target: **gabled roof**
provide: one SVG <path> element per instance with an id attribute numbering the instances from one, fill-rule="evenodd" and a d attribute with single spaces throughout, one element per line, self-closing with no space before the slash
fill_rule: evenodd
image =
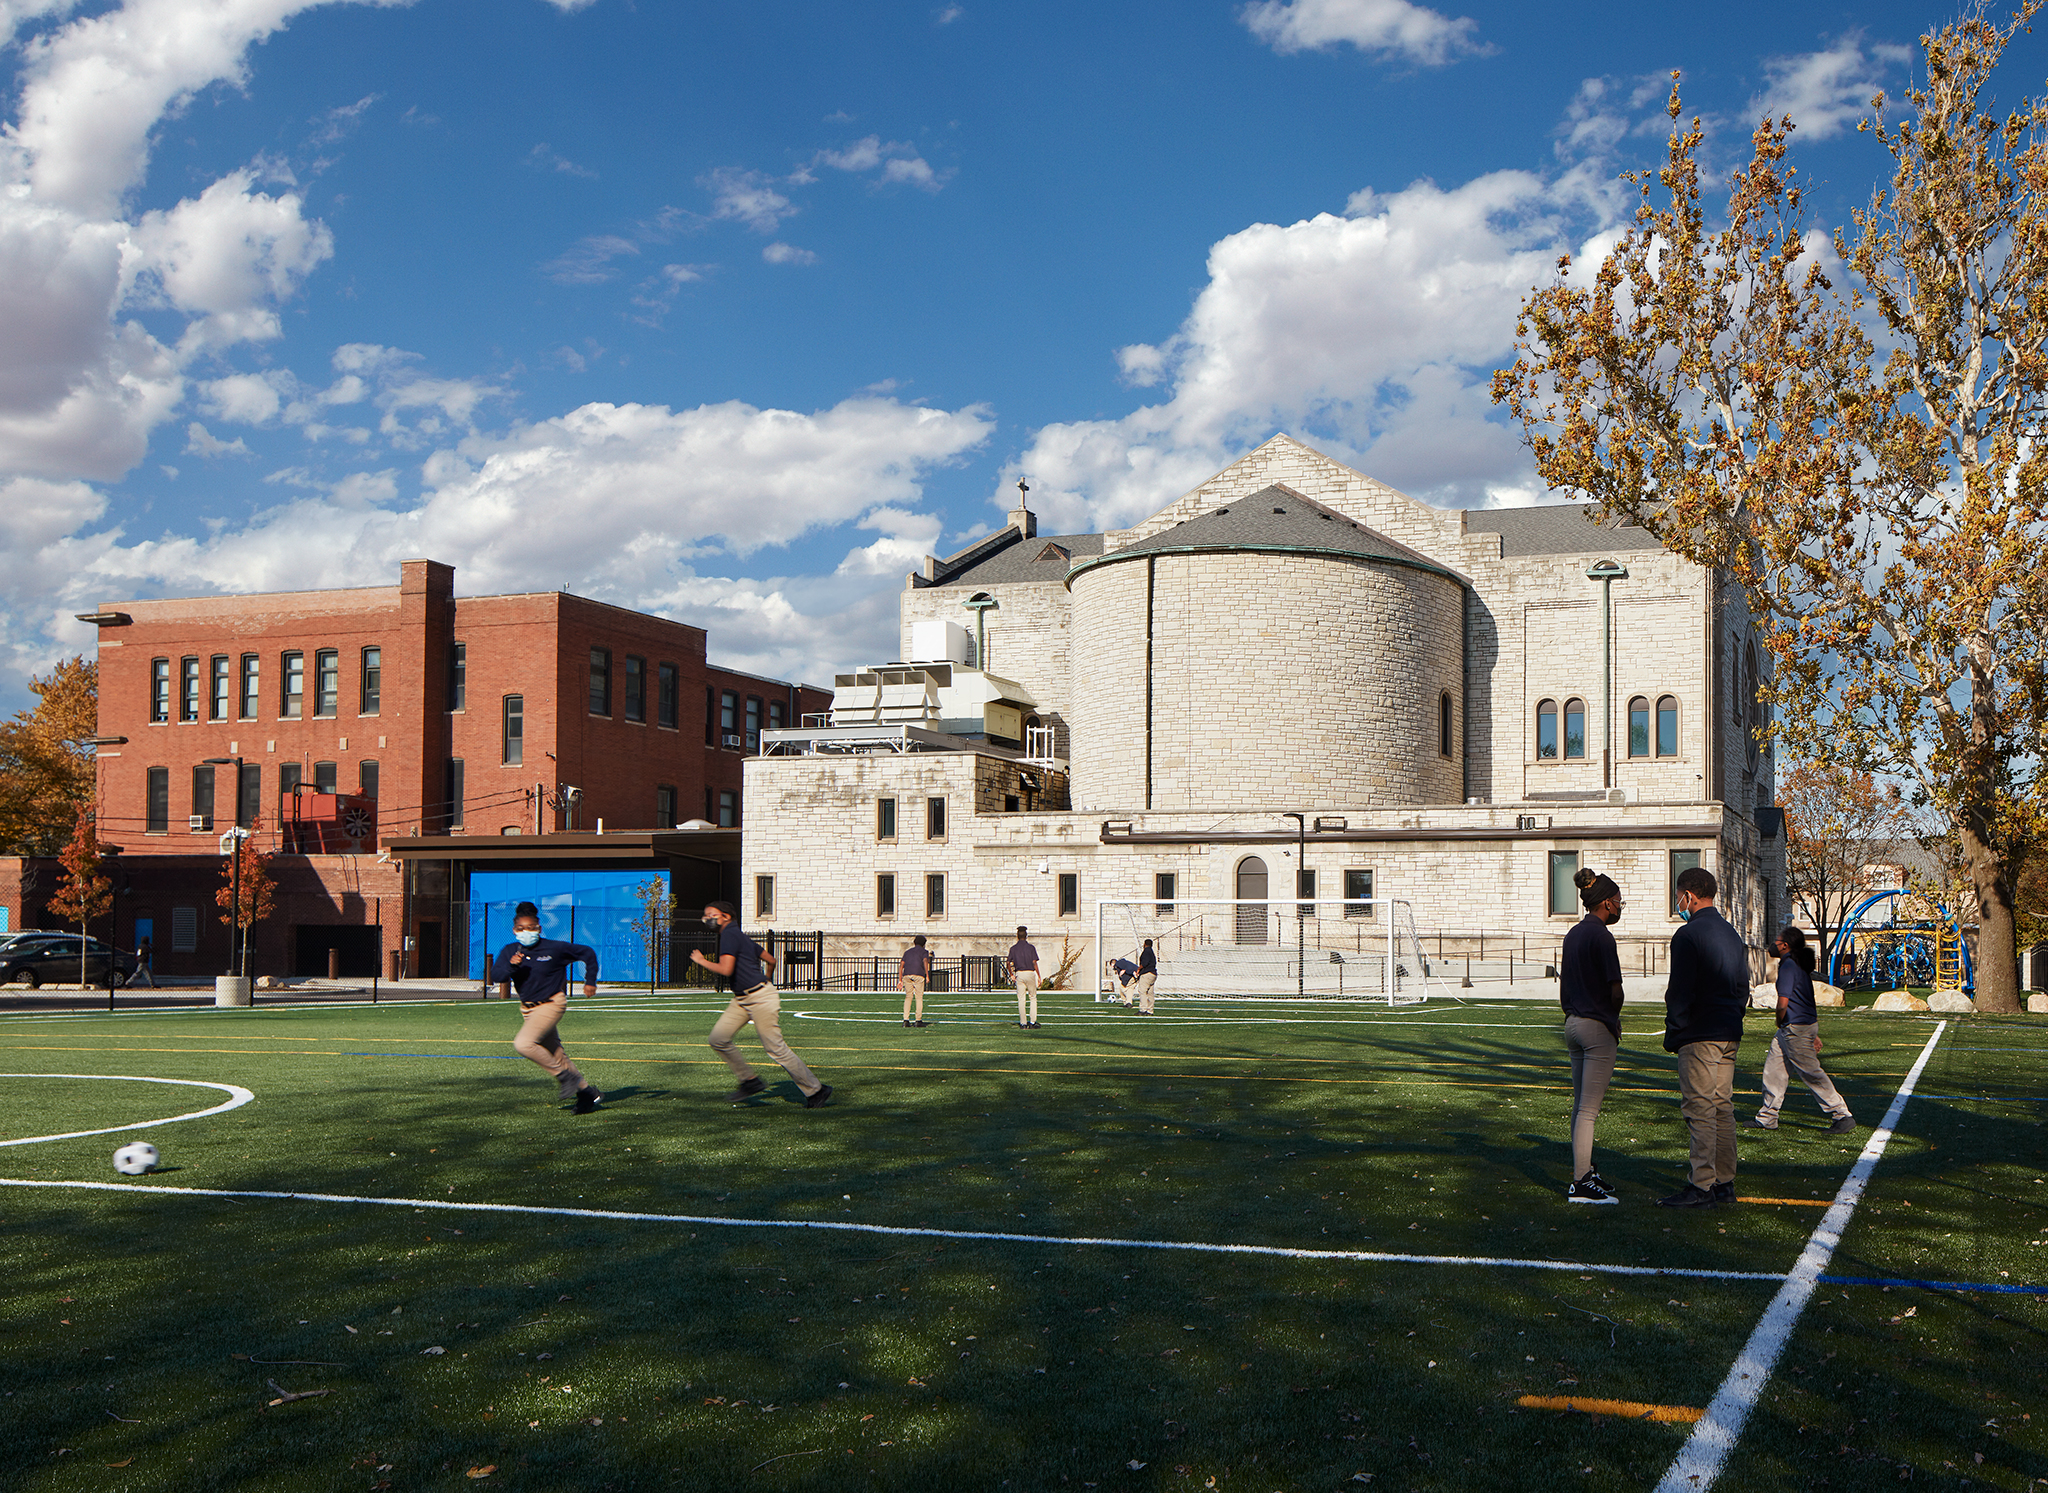
<path id="1" fill-rule="evenodd" d="M 974 587 L 1018 582 L 1056 584 L 1065 578 L 1071 561 L 1101 554 L 1104 547 L 1102 534 L 1038 535 L 1025 540 L 1012 527 L 991 538 L 1008 542 L 997 544 L 986 539 L 945 561 L 934 578 L 919 581 L 919 586 Z"/>
<path id="2" fill-rule="evenodd" d="M 1660 551 L 1665 547 L 1647 530 L 1635 524 L 1594 523 L 1588 516 L 1589 510 L 1580 504 L 1570 503 L 1506 509 L 1466 510 L 1467 533 L 1495 532 L 1501 534 L 1504 557 L 1544 554 L 1593 554 L 1614 551 Z"/>

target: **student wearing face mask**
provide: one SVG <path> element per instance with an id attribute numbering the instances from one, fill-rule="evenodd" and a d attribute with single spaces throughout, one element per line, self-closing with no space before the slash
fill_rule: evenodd
<path id="1" fill-rule="evenodd" d="M 598 954 L 592 947 L 541 937 L 538 910 L 533 902 L 521 902 L 515 910 L 514 942 L 505 945 L 493 963 L 490 978 L 500 984 L 500 995 L 507 998 L 516 985 L 524 1015 L 513 1050 L 541 1067 L 557 1080 L 561 1100 L 574 1099 L 577 1115 L 595 1111 L 604 1096 L 590 1085 L 564 1053 L 557 1029 L 567 1007 L 570 965 L 581 963 L 584 967 L 583 994 L 594 997 L 599 970 Z"/>
<path id="2" fill-rule="evenodd" d="M 823 1107 L 833 1096 L 832 1086 L 822 1083 L 783 1038 L 779 1025 L 780 996 L 770 977 L 776 960 L 737 926 L 735 906 L 720 900 L 703 908 L 704 921 L 717 933 L 717 958 L 707 958 L 701 950 L 691 949 L 690 960 L 730 982 L 733 999 L 710 1033 L 709 1045 L 727 1063 L 739 1081 L 736 1090 L 727 1097 L 734 1103 L 743 1103 L 765 1092 L 765 1082 L 736 1050 L 736 1034 L 751 1020 L 765 1050 L 796 1082 L 807 1108 Z"/>
<path id="3" fill-rule="evenodd" d="M 1689 1180 L 1681 1190 L 1657 1201 L 1665 1207 L 1700 1207 L 1735 1202 L 1736 1134 L 1733 1107 L 1734 1070 L 1750 988 L 1748 947 L 1714 905 L 1718 883 L 1703 866 L 1681 871 L 1675 883 L 1677 914 L 1684 924 L 1671 936 L 1664 1049 L 1677 1055 L 1681 1108 L 1689 1135 Z"/>
<path id="4" fill-rule="evenodd" d="M 1568 1203 L 1615 1204 L 1619 1198 L 1593 1167 L 1592 1148 L 1597 1119 L 1614 1070 L 1620 1035 L 1620 1017 L 1624 992 L 1617 947 L 1610 928 L 1621 916 L 1622 894 L 1612 878 L 1583 867 L 1573 876 L 1587 914 L 1565 937 L 1560 964 L 1560 999 L 1565 1017 L 1565 1036 L 1572 1064 L 1573 1096 L 1570 1130 L 1573 1180 L 1565 1191 Z"/>

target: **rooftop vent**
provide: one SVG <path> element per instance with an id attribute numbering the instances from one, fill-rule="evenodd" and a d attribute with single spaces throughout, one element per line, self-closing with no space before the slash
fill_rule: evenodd
<path id="1" fill-rule="evenodd" d="M 1275 505 L 1272 511 L 1276 514 L 1285 514 L 1287 510 L 1283 506 Z"/>

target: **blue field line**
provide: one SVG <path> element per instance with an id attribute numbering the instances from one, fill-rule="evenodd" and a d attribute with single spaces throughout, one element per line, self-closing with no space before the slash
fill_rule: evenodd
<path id="1" fill-rule="evenodd" d="M 2048 1103 L 2048 1097 L 2024 1096 L 1989 1096 L 1937 1095 L 1920 1095 L 1922 1099 L 1974 1102 L 2041 1102 Z"/>
<path id="2" fill-rule="evenodd" d="M 2048 1285 L 2025 1285 L 1955 1282 L 1891 1278 L 1824 1275 L 1818 1278 L 1821 1284 L 1873 1286 L 1958 1292 L 1976 1292 L 2010 1294 L 2048 1294 Z"/>

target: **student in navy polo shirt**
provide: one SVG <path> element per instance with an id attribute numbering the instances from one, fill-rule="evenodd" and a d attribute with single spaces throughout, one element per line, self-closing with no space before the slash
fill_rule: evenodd
<path id="1" fill-rule="evenodd" d="M 900 963 L 899 987 L 904 996 L 903 1026 L 925 1027 L 924 999 L 931 966 L 931 959 L 925 934 L 914 936 L 913 946 L 904 952 Z"/>
<path id="2" fill-rule="evenodd" d="M 767 976 L 775 961 L 737 927 L 735 907 L 720 900 L 704 907 L 704 920 L 718 931 L 717 958 L 706 958 L 700 950 L 691 949 L 690 960 L 729 980 L 734 997 L 709 1034 L 709 1044 L 739 1077 L 738 1088 L 728 1097 L 737 1104 L 765 1092 L 765 1083 L 737 1051 L 734 1039 L 750 1019 L 755 1025 L 764 1049 L 797 1082 L 807 1108 L 823 1107 L 834 1090 L 821 1082 L 785 1042 L 779 1030 L 779 994 Z"/>
<path id="3" fill-rule="evenodd" d="M 586 1114 L 596 1109 L 604 1096 L 588 1084 L 563 1050 L 556 1028 L 567 1009 L 569 966 L 581 962 L 585 971 L 583 994 L 594 997 L 599 970 L 598 954 L 592 947 L 541 937 L 538 909 L 532 902 L 520 902 L 514 913 L 515 942 L 505 945 L 493 963 L 490 978 L 499 983 L 502 998 L 517 986 L 524 1018 L 513 1048 L 557 1079 L 561 1099 L 575 1098 L 575 1113 Z"/>

